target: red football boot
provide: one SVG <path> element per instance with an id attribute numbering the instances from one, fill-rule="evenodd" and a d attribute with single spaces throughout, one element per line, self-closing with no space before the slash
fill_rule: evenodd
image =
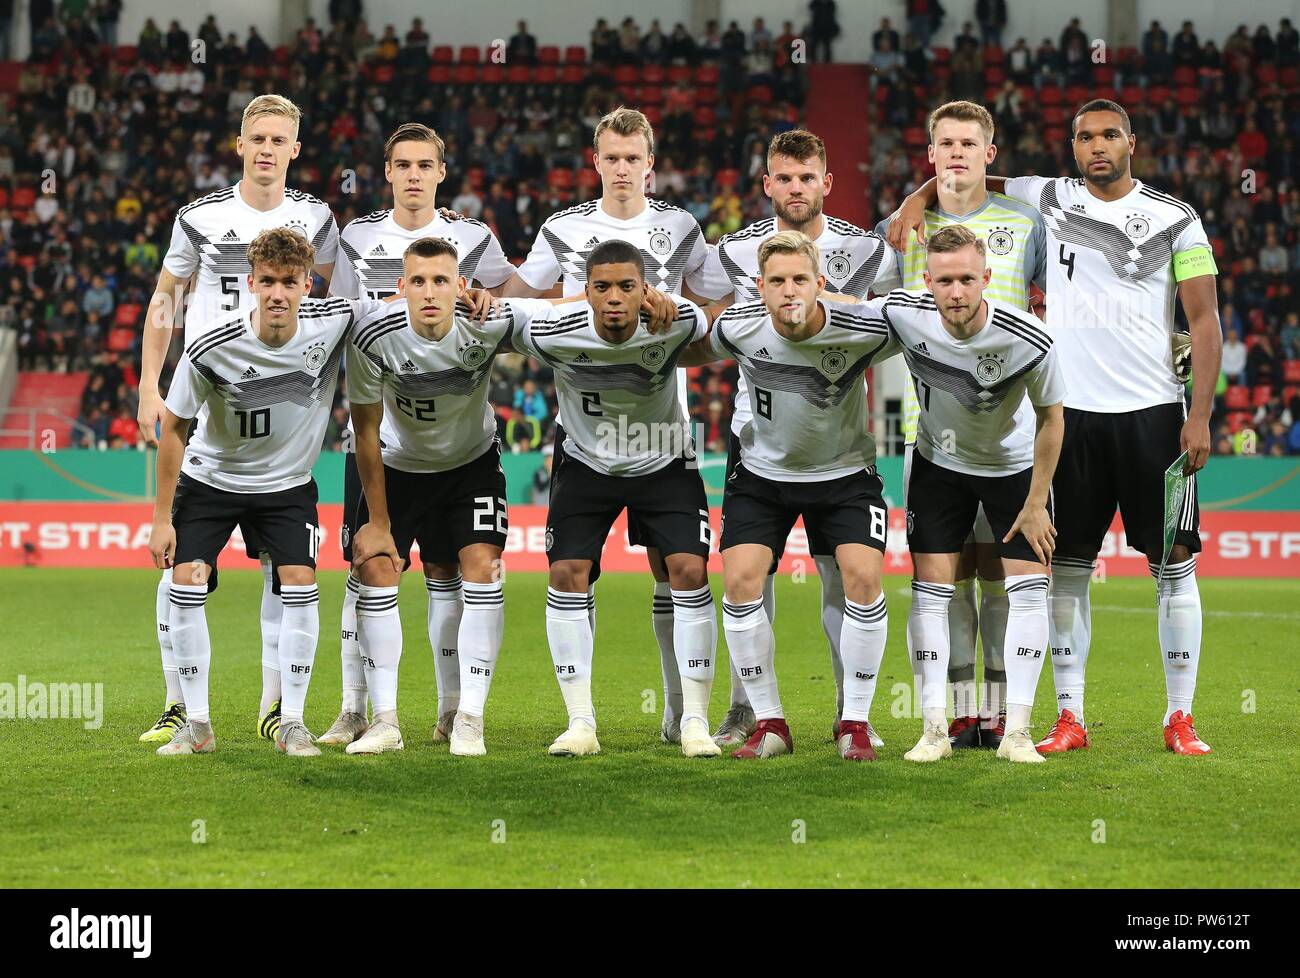
<path id="1" fill-rule="evenodd" d="M 1062 710 L 1057 720 L 1046 737 L 1035 745 L 1040 754 L 1046 754 L 1086 748 L 1090 745 L 1086 727 L 1078 722 L 1070 710 Z"/>
<path id="2" fill-rule="evenodd" d="M 868 720 L 866 726 L 869 739 L 871 744 L 874 749 L 878 749 L 883 747 L 885 744 Z M 841 730 L 842 716 L 837 716 L 833 724 L 832 731 L 832 739 L 837 744 L 841 736 Z"/>
<path id="3" fill-rule="evenodd" d="M 733 753 L 732 757 L 738 759 L 764 759 L 793 753 L 794 749 L 791 734 L 784 718 L 759 719 L 755 731 L 741 748 Z"/>
<path id="4" fill-rule="evenodd" d="M 878 758 L 870 740 L 870 729 L 867 722 L 849 720 L 840 722 L 837 748 L 842 759 L 858 761 L 873 761 Z"/>
<path id="5" fill-rule="evenodd" d="M 948 734 L 953 749 L 972 748 L 977 748 L 981 746 L 980 733 L 980 721 L 978 716 L 960 716 L 954 718 L 949 725 Z"/>
<path id="6" fill-rule="evenodd" d="M 998 749 L 1005 735 L 1006 725 L 1006 713 L 1002 712 L 995 718 L 983 718 L 980 722 L 980 746 L 987 749 Z"/>
<path id="7" fill-rule="evenodd" d="M 1210 753 L 1213 749 L 1198 737 L 1194 727 L 1194 720 L 1191 714 L 1187 714 L 1177 710 L 1170 718 L 1169 722 L 1164 728 L 1164 737 L 1167 749 L 1181 755 L 1198 756 Z"/>

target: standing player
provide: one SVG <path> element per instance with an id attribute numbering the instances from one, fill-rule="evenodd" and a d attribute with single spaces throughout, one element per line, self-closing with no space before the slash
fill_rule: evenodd
<path id="1" fill-rule="evenodd" d="M 707 712 L 714 670 L 718 626 L 707 574 L 710 532 L 706 492 L 694 461 L 694 445 L 676 389 L 677 362 L 689 343 L 707 333 L 707 318 L 694 303 L 679 301 L 677 318 L 660 334 L 641 328 L 640 306 L 646 290 L 641 250 L 627 241 L 609 240 L 594 247 L 587 258 L 585 300 L 534 315 L 514 336 L 515 348 L 548 364 L 555 372 L 557 393 L 568 424 L 563 465 L 555 467 L 546 534 L 550 579 L 547 602 L 547 632 L 554 664 L 569 716 L 569 726 L 548 749 L 555 756 L 578 756 L 599 752 L 591 690 L 593 634 L 589 617 L 589 581 L 613 522 L 626 507 L 666 566 L 673 605 L 673 643 L 681 685 L 680 744 L 685 757 L 711 757 L 721 752 L 709 735 Z"/>
<path id="2" fill-rule="evenodd" d="M 916 448 L 909 471 L 907 526 L 915 570 L 908 636 L 912 668 L 921 685 L 924 731 L 916 746 L 904 755 L 909 761 L 934 762 L 953 753 L 945 718 L 945 692 L 949 670 L 949 612 L 963 547 L 981 505 L 1000 551 L 1010 608 L 1005 631 L 1005 658 L 1008 676 L 1008 728 L 999 743 L 998 756 L 1017 762 L 1043 762 L 1030 735 L 1031 710 L 1048 640 L 1047 569 L 1053 550 L 1050 491 L 1064 430 L 1061 401 L 1065 388 L 1052 341 L 1035 317 L 985 295 L 992 270 L 985 264 L 984 243 L 970 228 L 954 223 L 927 238 L 926 293 L 898 290 L 887 295 L 881 312 L 902 348 L 918 389 L 920 410 Z M 1027 398 L 1037 416 L 1037 433 L 1026 432 L 1018 417 Z"/>
<path id="3" fill-rule="evenodd" d="M 278 652 L 284 697 L 275 745 L 285 754 L 304 756 L 319 755 L 302 718 L 319 631 L 315 561 L 317 550 L 317 490 L 311 469 L 319 456 L 347 333 L 372 302 L 303 299 L 310 292 L 314 249 L 302 235 L 283 227 L 260 233 L 248 247 L 249 287 L 257 306 L 219 317 L 210 330 L 189 343 L 177 369 L 165 406 L 157 465 L 157 493 L 149 547 L 158 567 L 173 567 L 170 622 L 176 663 L 189 718 L 157 752 L 163 755 L 207 753 L 215 746 L 208 701 L 211 648 L 204 607 L 215 580 L 217 559 L 236 525 L 251 525 L 272 556 L 283 602 Z M 185 445 L 192 419 L 199 419 L 193 439 Z"/>
<path id="4" fill-rule="evenodd" d="M 163 414 L 158 382 L 183 296 L 185 301 L 183 323 L 186 346 L 209 330 L 217 318 L 250 305 L 248 245 L 262 230 L 286 226 L 303 234 L 316 250 L 315 273 L 330 282 L 338 243 L 338 231 L 330 208 L 316 197 L 285 187 L 288 165 L 299 153 L 300 110 L 285 97 L 269 94 L 256 97 L 246 106 L 235 148 L 243 163 L 242 179 L 233 186 L 210 194 L 183 207 L 177 214 L 170 243 L 149 308 L 143 337 L 138 419 L 142 435 L 149 446 L 159 445 L 155 429 Z M 248 556 L 260 558 L 264 580 L 261 613 L 263 687 L 258 728 L 262 736 L 273 740 L 278 722 L 281 684 L 278 655 L 281 605 L 269 552 L 260 546 L 251 526 L 242 526 Z M 165 742 L 185 722 L 186 708 L 174 658 L 169 621 L 168 596 L 172 574 L 165 569 L 156 592 L 156 618 L 167 692 L 165 710 L 156 723 L 139 737 L 142 742 Z"/>
<path id="5" fill-rule="evenodd" d="M 1195 477 L 1208 458 L 1213 383 L 1195 385 L 1188 414 L 1173 362 L 1174 300 L 1180 298 L 1192 332 L 1192 375 L 1208 379 L 1219 375 L 1221 348 L 1213 254 L 1199 217 L 1191 207 L 1132 178 L 1130 160 L 1136 144 L 1125 109 L 1111 101 L 1098 99 L 1082 105 L 1071 124 L 1074 159 L 1082 178 L 988 178 L 988 186 L 1029 203 L 1041 212 L 1048 230 L 1048 328 L 1059 348 L 1066 383 L 1064 447 L 1054 482 L 1058 536 L 1052 576 L 1051 614 L 1053 666 L 1060 716 L 1039 750 L 1046 753 L 1089 746 L 1083 711 L 1084 674 L 1091 634 L 1089 587 L 1095 559 L 1118 506 L 1128 540 L 1146 555 L 1154 577 L 1163 555 L 1164 471 L 1186 452 L 1187 493 L 1163 579 L 1158 581 L 1158 634 L 1167 684 L 1164 738 L 1167 749 L 1183 755 L 1203 755 L 1211 750 L 1196 734 L 1191 713 L 1201 642 L 1201 603 L 1195 576 L 1195 555 L 1201 548 Z M 932 180 L 909 197 L 889 230 L 891 242 L 902 248 L 933 195 Z"/>
<path id="6" fill-rule="evenodd" d="M 383 298 L 396 294 L 403 271 L 403 255 L 411 242 L 430 237 L 442 238 L 456 246 L 460 276 L 492 289 L 503 285 L 514 273 L 490 227 L 474 219 L 445 220 L 436 209 L 436 192 L 446 176 L 443 141 L 432 129 L 417 122 L 400 125 L 386 141 L 384 173 L 392 189 L 393 207 L 355 219 L 344 228 L 340 240 L 340 257 L 331 286 L 332 296 Z M 457 640 L 463 611 L 461 572 L 454 559 L 445 565 L 425 560 L 424 565 L 428 602 L 428 629 L 433 652 L 438 703 L 434 741 L 446 741 L 460 700 L 460 671 Z M 320 744 L 349 744 L 366 728 L 367 683 L 357 642 L 358 625 L 356 612 L 359 583 L 354 574 L 348 574 L 341 623 L 342 701 L 339 717 L 319 739 Z M 354 454 L 348 452 L 345 459 L 345 490 L 354 500 L 361 492 Z"/>
<path id="7" fill-rule="evenodd" d="M 506 485 L 493 410 L 486 400 L 496 347 L 507 339 L 515 323 L 508 309 L 482 323 L 457 310 L 457 296 L 467 287 L 454 244 L 437 236 L 412 241 L 403 254 L 404 271 L 397 284 L 406 301 L 390 309 L 381 309 L 359 324 L 347 349 L 347 384 L 356 434 L 355 479 L 349 479 L 344 518 L 345 554 L 359 581 L 355 608 L 365 677 L 374 705 L 374 722 L 346 748 L 349 753 L 364 754 L 403 749 L 396 713 L 398 665 L 403 650 L 397 587 L 413 541 L 418 541 L 427 578 L 432 567 L 457 568 L 457 591 L 465 595 L 457 631 L 446 638 L 457 651 L 459 703 L 450 732 L 450 751 L 457 755 L 484 755 L 483 714 L 503 635 L 505 610 L 499 565 L 507 533 Z"/>
<path id="8" fill-rule="evenodd" d="M 558 282 L 565 297 L 583 293 L 587 261 L 594 248 L 607 240 L 626 240 L 641 252 L 647 285 L 666 293 L 683 295 L 695 302 L 705 302 L 698 293 L 698 276 L 707 255 L 707 245 L 697 220 L 683 209 L 646 196 L 647 177 L 654 165 L 654 134 L 645 115 L 636 110 L 619 106 L 601 119 L 594 131 L 595 167 L 602 180 L 602 197 L 553 214 L 544 222 L 525 262 L 501 293 L 506 296 L 542 296 Z M 675 671 L 677 659 L 673 648 L 674 621 L 670 579 L 663 562 L 633 516 L 629 516 L 628 535 L 631 545 L 647 545 L 647 559 L 656 582 L 651 617 L 660 653 L 666 698 L 661 737 L 668 743 L 679 740 L 683 694 Z M 558 471 L 564 463 L 563 406 L 556 417 L 556 454 L 552 471 Z M 685 375 L 675 378 L 685 412 Z M 594 627 L 594 594 L 589 596 Z"/>
<path id="9" fill-rule="evenodd" d="M 775 135 L 768 148 L 764 189 L 772 201 L 774 215 L 723 237 L 709 253 L 697 289 L 709 297 L 726 297 L 713 308 L 760 301 L 758 252 L 763 241 L 779 231 L 799 231 L 813 240 L 819 251 L 828 288 L 855 299 L 865 299 L 882 275 L 891 272 L 892 254 L 881 237 L 823 213 L 824 197 L 831 191 L 833 176 L 828 172 L 824 142 L 806 130 L 792 130 Z M 839 648 L 844 602 L 843 582 L 831 548 L 824 540 L 809 537 L 822 588 L 822 625 L 830 647 L 837 698 L 833 739 L 838 740 L 843 701 L 843 669 Z M 734 662 L 730 660 L 731 708 L 714 736 L 721 747 L 740 745 L 753 733 L 756 721 Z M 728 477 L 739 460 L 741 432 L 751 420 L 748 389 L 742 372 L 737 387 L 728 448 Z M 770 623 L 775 620 L 774 565 L 764 584 L 763 599 Z M 874 748 L 884 745 L 867 724 Z M 779 562 L 783 546 L 774 556 Z"/>
<path id="10" fill-rule="evenodd" d="M 1003 194 L 989 193 L 985 188 L 986 167 L 996 158 L 993 118 L 985 108 L 966 100 L 946 103 L 931 114 L 928 124 L 930 139 L 928 155 L 937 175 L 937 204 L 925 211 L 927 236 L 953 224 L 968 227 L 984 241 L 986 263 L 992 273 L 986 295 L 1024 312 L 1030 309 L 1030 284 L 1044 280 L 1045 237 L 1042 219 L 1031 206 Z M 1009 604 L 1003 581 L 1001 548 L 981 504 L 956 573 L 955 590 L 948 612 L 951 654 L 948 677 L 952 684 L 954 710 L 949 732 L 954 747 L 998 747 L 1004 731 L 1007 684 L 1003 651 Z M 926 254 L 921 249 L 895 254 L 888 286 L 917 291 L 925 289 Z M 904 389 L 905 483 L 914 457 L 920 407 L 913 382 Z M 1021 440 L 1032 443 L 1035 425 L 1034 412 L 1022 398 L 1018 418 Z M 977 699 L 975 678 L 976 638 L 983 647 L 984 682 Z M 979 573 L 979 602 L 976 606 L 975 573 Z M 876 230 L 884 234 L 884 222 Z"/>
<path id="11" fill-rule="evenodd" d="M 866 429 L 866 369 L 899 351 L 877 311 L 880 303 L 831 305 L 820 296 L 826 283 L 817 246 L 802 233 L 785 230 L 766 239 L 758 251 L 762 302 L 731 307 L 715 321 L 710 335 L 687 354 L 688 365 L 733 357 L 746 377 L 753 419 L 741 432 L 741 459 L 726 482 L 721 545 L 725 577 L 724 624 L 728 646 L 758 720 L 754 731 L 734 758 L 766 758 L 793 752 L 793 741 L 781 707 L 774 670 L 775 639 L 762 598 L 764 582 L 775 554 L 800 515 L 809 531 L 830 546 L 844 578 L 845 600 L 839 647 L 844 665 L 844 707 L 836 748 L 845 760 L 875 760 L 867 722 L 887 638 L 887 617 L 881 577 L 888 522 L 882 483 L 875 470 L 874 443 Z"/>

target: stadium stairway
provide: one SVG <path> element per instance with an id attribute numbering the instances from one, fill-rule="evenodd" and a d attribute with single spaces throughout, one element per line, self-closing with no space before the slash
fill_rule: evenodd
<path id="1" fill-rule="evenodd" d="M 870 82 L 870 67 L 864 64 L 839 64 L 813 63 L 809 71 L 809 89 L 806 100 L 806 123 L 809 130 L 821 136 L 825 142 L 829 168 L 835 179 L 832 195 L 826 206 L 832 215 L 870 230 L 874 223 L 872 202 L 867 195 L 869 190 L 869 174 L 858 165 L 870 159 L 870 139 L 869 122 L 873 106 Z"/>
<path id="2" fill-rule="evenodd" d="M 61 373 L 51 372 L 27 371 L 20 373 L 7 410 L 0 410 L 0 429 L 19 433 L 0 436 L 0 449 L 16 449 L 41 448 L 41 432 L 48 429 L 55 433 L 55 448 L 69 447 L 71 440 L 70 419 L 74 419 L 79 415 L 81 396 L 86 386 L 88 374 L 84 372 Z M 34 413 L 28 412 L 29 408 L 43 409 Z M 34 429 L 36 434 L 34 442 L 31 433 Z"/>

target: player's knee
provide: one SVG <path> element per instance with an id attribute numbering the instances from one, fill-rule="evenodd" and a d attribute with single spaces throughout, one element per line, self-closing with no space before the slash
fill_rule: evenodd
<path id="1" fill-rule="evenodd" d="M 589 568 L 589 563 L 585 561 L 564 560 L 555 563 L 550 566 L 549 581 L 550 587 L 558 591 L 569 593 L 584 593 L 588 590 Z"/>
<path id="2" fill-rule="evenodd" d="M 672 581 L 672 571 L 668 560 L 656 548 L 648 547 L 646 553 L 648 566 L 655 580 L 660 583 Z"/>
<path id="3" fill-rule="evenodd" d="M 278 571 L 281 586 L 304 586 L 316 583 L 316 574 L 314 568 L 304 565 L 292 565 L 288 566 L 279 566 Z"/>
<path id="4" fill-rule="evenodd" d="M 362 584 L 371 587 L 390 587 L 397 586 L 400 582 L 400 574 L 392 565 L 391 560 L 386 556 L 381 556 L 368 559 L 354 573 L 359 579 Z"/>
<path id="5" fill-rule="evenodd" d="M 463 579 L 471 583 L 493 583 L 502 578 L 501 549 L 488 545 L 476 545 L 461 551 L 459 568 Z"/>
<path id="6" fill-rule="evenodd" d="M 708 584 L 707 564 L 705 559 L 696 555 L 683 553 L 670 555 L 663 560 L 672 588 L 676 590 L 697 590 Z"/>
<path id="7" fill-rule="evenodd" d="M 448 581 L 453 580 L 460 575 L 461 569 L 457 562 L 443 563 L 423 562 L 423 568 L 424 576 L 428 579 L 442 581 Z"/>

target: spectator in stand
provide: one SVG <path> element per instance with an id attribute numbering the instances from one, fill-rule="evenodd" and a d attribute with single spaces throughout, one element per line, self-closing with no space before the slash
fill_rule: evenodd
<path id="1" fill-rule="evenodd" d="M 693 64 L 696 60 L 697 45 L 694 39 L 682 23 L 677 23 L 674 28 L 668 44 L 668 58 L 673 64 L 684 65 Z"/>
<path id="2" fill-rule="evenodd" d="M 133 414 L 126 405 L 122 405 L 118 410 L 108 429 L 108 439 L 109 447 L 113 449 L 133 449 L 139 447 L 139 428 Z"/>
<path id="3" fill-rule="evenodd" d="M 1172 59 L 1175 66 L 1180 67 L 1190 67 L 1195 69 L 1200 67 L 1202 59 L 1201 47 L 1192 22 L 1188 20 L 1183 22 L 1180 32 L 1175 37 L 1172 44 Z"/>
<path id="4" fill-rule="evenodd" d="M 1286 314 L 1280 333 L 1281 354 L 1284 360 L 1300 360 L 1300 313 L 1293 309 Z"/>
<path id="5" fill-rule="evenodd" d="M 517 406 L 513 408 L 511 417 L 506 426 L 506 441 L 510 451 L 517 454 L 535 451 L 541 446 L 541 427 L 537 419 L 525 415 L 521 407 Z"/>
<path id="6" fill-rule="evenodd" d="M 902 40 L 898 31 L 892 27 L 890 19 L 886 17 L 881 20 L 879 28 L 872 34 L 872 51 L 879 51 L 884 42 L 891 44 L 894 51 L 901 50 Z"/>
<path id="7" fill-rule="evenodd" d="M 808 33 L 811 44 L 810 56 L 813 61 L 833 62 L 832 44 L 841 31 L 837 16 L 836 0 L 812 0 L 809 4 L 810 20 Z M 925 0 L 909 0 L 909 5 L 919 2 L 924 4 Z"/>
<path id="8" fill-rule="evenodd" d="M 506 53 L 507 63 L 533 65 L 537 60 L 537 40 L 528 30 L 526 21 L 519 20 L 516 32 L 511 38 L 508 44 Z"/>
<path id="9" fill-rule="evenodd" d="M 658 19 L 653 19 L 650 28 L 642 39 L 640 45 L 640 55 L 643 62 L 649 64 L 664 64 L 668 59 L 669 40 L 664 33 Z"/>
<path id="10" fill-rule="evenodd" d="M 1234 328 L 1228 332 L 1227 339 L 1222 346 L 1222 371 L 1230 384 L 1237 385 L 1242 383 L 1247 361 L 1247 350 L 1245 345 L 1240 341 L 1238 332 Z"/>
<path id="11" fill-rule="evenodd" d="M 545 397 L 538 389 L 536 383 L 533 379 L 527 379 L 516 392 L 513 403 L 513 407 L 519 409 L 526 417 L 536 420 L 540 426 L 544 424 L 548 417 L 548 405 Z"/>
<path id="12" fill-rule="evenodd" d="M 1002 36 L 1007 22 L 1008 14 L 1006 0 L 976 0 L 975 9 L 975 16 L 980 26 L 981 42 L 984 46 L 1002 47 Z"/>
<path id="13" fill-rule="evenodd" d="M 1288 269 L 1288 258 L 1286 250 L 1278 239 L 1276 224 L 1270 223 L 1265 228 L 1265 240 L 1259 252 L 1258 264 L 1261 272 L 1267 275 L 1285 275 Z"/>
<path id="14" fill-rule="evenodd" d="M 1147 31 L 1143 33 L 1141 44 L 1141 52 L 1144 60 L 1150 58 L 1157 41 L 1162 42 L 1167 50 L 1169 43 L 1169 38 L 1167 33 L 1163 28 L 1158 20 L 1153 20 Z"/>
<path id="15" fill-rule="evenodd" d="M 1007 53 L 1005 59 L 1007 70 L 1010 77 L 1017 85 L 1029 85 L 1033 75 L 1033 52 L 1029 49 L 1025 37 L 1019 37 L 1015 44 Z"/>
<path id="16" fill-rule="evenodd" d="M 1252 388 L 1265 385 L 1273 385 L 1278 380 L 1273 349 L 1269 335 L 1265 333 L 1259 335 L 1253 342 L 1254 344 L 1247 354 L 1246 375 L 1246 383 Z"/>

